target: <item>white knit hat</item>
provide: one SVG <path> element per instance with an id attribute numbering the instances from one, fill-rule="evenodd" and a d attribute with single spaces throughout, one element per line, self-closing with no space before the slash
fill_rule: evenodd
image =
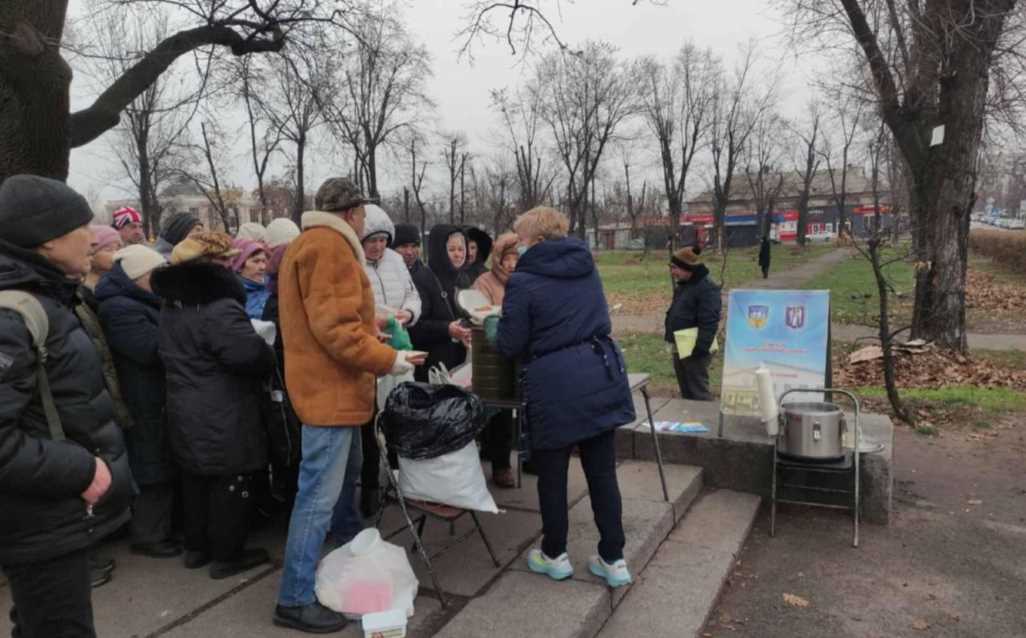
<path id="1" fill-rule="evenodd" d="M 164 257 L 153 249 L 141 244 L 133 244 L 121 249 L 114 254 L 114 262 L 119 263 L 129 279 L 135 280 L 160 267 L 167 263 Z"/>
<path id="2" fill-rule="evenodd" d="M 267 229 L 259 223 L 253 222 L 248 222 L 241 225 L 235 237 L 237 239 L 246 239 L 261 242 L 266 242 L 267 238 Z"/>
<path id="3" fill-rule="evenodd" d="M 276 218 L 269 223 L 266 230 L 266 243 L 268 247 L 272 249 L 281 245 L 288 244 L 300 235 L 300 229 L 290 218 Z"/>

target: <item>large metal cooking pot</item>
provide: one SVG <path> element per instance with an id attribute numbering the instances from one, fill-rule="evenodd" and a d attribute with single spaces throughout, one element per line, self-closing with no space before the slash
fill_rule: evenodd
<path id="1" fill-rule="evenodd" d="M 501 354 L 488 342 L 483 328 L 479 326 L 471 327 L 472 337 L 471 341 L 473 390 L 483 401 L 512 402 L 519 400 L 519 385 L 517 381 L 517 371 L 515 363 Z"/>
<path id="2" fill-rule="evenodd" d="M 825 402 L 797 402 L 782 404 L 780 417 L 781 423 L 778 444 L 778 449 L 781 454 L 798 458 L 825 461 L 837 460 L 844 457 L 843 435 L 847 427 L 843 412 L 836 404 Z"/>

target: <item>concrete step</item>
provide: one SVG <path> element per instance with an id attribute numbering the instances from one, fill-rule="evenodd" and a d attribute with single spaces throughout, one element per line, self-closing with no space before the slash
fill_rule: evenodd
<path id="1" fill-rule="evenodd" d="M 599 634 L 599 638 L 632 638 L 636 636 L 673 636 L 686 637 L 699 635 L 742 546 L 750 531 L 759 508 L 760 498 L 754 495 L 726 490 L 718 490 L 706 494 L 694 505 L 682 523 L 670 534 Z"/>
<path id="2" fill-rule="evenodd" d="M 584 498 L 571 507 L 568 551 L 574 564 L 575 574 L 571 581 L 559 583 L 532 573 L 526 567 L 527 548 L 514 560 L 507 571 L 480 596 L 470 601 L 437 635 L 449 638 L 475 637 L 493 635 L 516 638 L 595 636 L 630 588 L 612 590 L 588 572 L 587 559 L 597 552 L 598 534 L 594 527 L 589 498 Z M 630 461 L 619 465 L 618 474 L 623 502 L 623 518 L 627 542 L 625 557 L 633 572 L 640 573 L 675 526 L 683 517 L 702 488 L 702 472 L 698 468 L 680 465 L 665 466 L 670 502 L 663 500 L 657 467 L 654 463 Z M 448 589 L 443 576 L 442 588 Z"/>

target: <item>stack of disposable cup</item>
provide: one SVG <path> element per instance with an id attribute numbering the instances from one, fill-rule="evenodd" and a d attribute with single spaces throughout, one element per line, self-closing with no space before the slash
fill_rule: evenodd
<path id="1" fill-rule="evenodd" d="M 760 364 L 755 373 L 758 391 L 761 417 L 764 421 L 769 436 L 775 436 L 779 433 L 778 414 L 778 408 L 776 398 L 773 387 L 773 382 L 771 372 L 764 364 Z"/>

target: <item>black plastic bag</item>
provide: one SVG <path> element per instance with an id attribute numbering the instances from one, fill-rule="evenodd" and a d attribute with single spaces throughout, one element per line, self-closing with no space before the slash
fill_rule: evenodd
<path id="1" fill-rule="evenodd" d="M 461 388 L 451 385 L 434 385 L 423 383 L 403 382 L 392 391 L 387 399 L 381 423 L 388 445 L 404 458 L 415 459 L 429 459 L 463 448 L 474 439 L 486 423 L 484 406 L 477 396 Z"/>

